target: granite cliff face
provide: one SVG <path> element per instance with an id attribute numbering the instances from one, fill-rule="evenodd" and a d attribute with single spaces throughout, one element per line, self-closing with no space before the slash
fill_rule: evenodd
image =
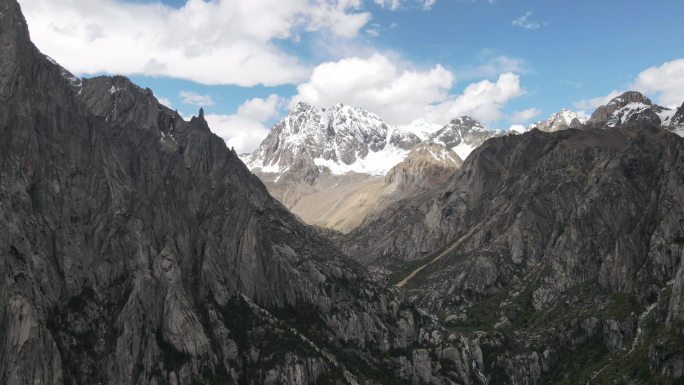
<path id="1" fill-rule="evenodd" d="M 321 109 L 299 101 L 284 119 L 274 126 L 268 136 L 252 154 L 242 156 L 246 164 L 264 183 L 272 195 L 307 223 L 346 232 L 361 224 L 367 216 L 377 212 L 390 203 L 410 195 L 409 191 L 416 192 L 434 188 L 449 177 L 457 166 L 452 162 L 434 167 L 444 161 L 431 157 L 434 161 L 426 162 L 413 161 L 410 167 L 401 166 L 403 182 L 401 186 L 383 181 L 392 180 L 397 167 L 431 148 L 433 154 L 445 154 L 455 152 L 454 158 L 465 159 L 472 150 L 483 143 L 487 138 L 503 134 L 498 131 L 486 129 L 478 122 L 466 116 L 454 119 L 444 127 L 422 124 L 399 127 L 387 125 L 377 116 L 365 110 L 342 105 Z M 426 170 L 418 169 L 420 164 L 428 166 Z"/>
<path id="2" fill-rule="evenodd" d="M 396 189 L 403 192 L 403 197 L 410 197 L 416 195 L 421 192 L 437 188 L 441 185 L 462 166 L 463 161 L 455 152 L 442 145 L 433 143 L 425 143 L 413 149 L 402 162 L 393 167 L 385 176 L 385 184 L 396 185 Z"/>
<path id="3" fill-rule="evenodd" d="M 474 364 L 470 340 L 450 335 L 423 312 L 407 304 L 396 290 L 386 289 L 368 280 L 362 268 L 271 198 L 263 185 L 208 127 L 202 112 L 189 122 L 159 104 L 151 91 L 139 88 L 123 77 L 101 77 L 79 81 L 40 53 L 30 42 L 24 18 L 15 0 L 0 0 L 0 217 L 0 369 L 0 384 L 272 384 L 481 383 L 481 359 Z"/>
<path id="4" fill-rule="evenodd" d="M 303 224 L 270 195 L 263 185 L 208 127 L 202 111 L 188 122 L 158 103 L 151 90 L 139 88 L 122 76 L 78 80 L 33 47 L 17 2 L 0 0 L 0 217 L 0 384 L 22 384 L 464 384 L 677 383 L 684 375 L 684 139 L 661 127 L 664 115 L 635 94 L 595 115 L 598 127 L 548 133 L 537 131 L 489 139 L 482 129 L 482 143 L 461 165 L 451 152 L 425 145 L 418 147 L 380 183 L 405 187 L 434 180 L 435 187 L 390 205 L 348 235 L 331 234 L 346 251 L 399 288 L 388 288 L 349 257 L 323 233 Z M 442 145 L 468 143 L 460 129 L 470 124 L 461 119 L 435 137 Z M 682 108 L 666 114 L 672 128 L 681 123 Z M 369 136 L 369 154 L 389 136 Z M 447 167 L 453 175 L 442 184 L 442 172 L 430 173 L 431 167 Z M 345 142 L 353 155 L 367 150 Z"/>
<path id="5" fill-rule="evenodd" d="M 453 330 L 478 335 L 489 345 L 483 351 L 493 383 L 533 383 L 610 382 L 615 378 L 640 383 L 675 380 L 682 377 L 683 351 L 675 346 L 681 341 L 681 286 L 684 251 L 684 139 L 664 129 L 638 124 L 609 129 L 565 130 L 549 134 L 534 130 L 525 134 L 491 139 L 475 151 L 439 193 L 400 201 L 343 238 L 341 243 L 364 263 L 389 276 L 389 281 L 406 289 L 411 299 L 439 315 Z M 639 361 L 639 374 L 625 370 Z"/>

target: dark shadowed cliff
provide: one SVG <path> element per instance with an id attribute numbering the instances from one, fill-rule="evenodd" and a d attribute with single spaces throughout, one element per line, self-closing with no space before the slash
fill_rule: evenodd
<path id="1" fill-rule="evenodd" d="M 0 384 L 280 384 L 478 382 L 479 367 L 471 365 L 469 341 L 455 337 L 448 341 L 441 328 L 428 317 L 405 303 L 396 290 L 387 290 L 368 281 L 362 268 L 302 223 L 271 198 L 262 184 L 208 127 L 201 112 L 189 122 L 159 104 L 150 90 L 141 89 L 122 77 L 102 77 L 80 81 L 40 53 L 30 41 L 25 21 L 15 0 L 0 0 L 0 263 Z"/>
<path id="2" fill-rule="evenodd" d="M 684 139 L 667 130 L 639 122 L 612 129 L 567 130 L 548 134 L 537 130 L 522 135 L 490 139 L 474 152 L 440 192 L 398 202 L 340 240 L 342 245 L 359 260 L 389 274 L 391 281 L 406 289 L 415 302 L 435 312 L 454 331 L 468 334 L 476 330 L 489 347 L 483 347 L 488 372 L 501 383 L 536 383 L 585 382 L 591 377 L 599 378 L 590 383 L 609 383 L 613 378 L 630 383 L 669 383 L 684 376 L 684 355 L 682 349 L 684 254 Z"/>

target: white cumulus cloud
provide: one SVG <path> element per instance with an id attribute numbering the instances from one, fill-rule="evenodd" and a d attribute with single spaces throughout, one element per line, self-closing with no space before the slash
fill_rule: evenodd
<path id="1" fill-rule="evenodd" d="M 175 108 L 174 107 L 172 102 L 170 99 L 163 97 L 157 96 L 159 103 L 171 109 Z"/>
<path id="2" fill-rule="evenodd" d="M 265 126 L 266 122 L 278 116 L 284 104 L 283 98 L 273 94 L 266 98 L 256 98 L 245 101 L 238 109 L 236 113 L 228 115 L 216 114 L 207 114 L 205 117 L 212 132 L 223 138 L 228 147 L 233 147 L 239 154 L 254 151 L 268 134 L 269 128 Z"/>
<path id="3" fill-rule="evenodd" d="M 194 92 L 188 91 L 180 91 L 179 96 L 184 104 L 196 106 L 201 107 L 207 107 L 212 106 L 216 103 L 210 95 L 201 95 Z"/>
<path id="4" fill-rule="evenodd" d="M 468 85 L 462 93 L 454 98 L 450 98 L 439 104 L 429 109 L 430 120 L 437 122 L 442 122 L 456 116 L 463 115 L 467 115 L 484 122 L 493 122 L 502 119 L 504 116 L 502 110 L 508 102 L 523 95 L 525 92 L 520 83 L 519 75 L 512 73 L 502 73 L 495 82 L 488 80 L 484 80 Z"/>
<path id="5" fill-rule="evenodd" d="M 296 83 L 308 77 L 310 69 L 297 58 L 278 46 L 277 41 L 296 40 L 301 32 L 325 32 L 335 36 L 354 37 L 370 19 L 370 14 L 361 10 L 362 0 L 252 0 L 246 1 L 224 0 L 188 0 L 181 8 L 174 8 L 158 2 L 142 3 L 119 0 L 22 0 L 22 7 L 27 18 L 32 38 L 39 48 L 76 74 L 113 73 L 128 75 L 140 74 L 154 76 L 166 76 L 194 81 L 199 83 L 250 86 L 260 84 L 269 86 Z"/>
<path id="6" fill-rule="evenodd" d="M 486 122 L 496 121 L 503 117 L 502 108 L 511 100 L 521 96 L 524 92 L 518 75 L 511 73 L 501 74 L 495 82 L 484 80 L 468 85 L 461 94 L 450 95 L 449 91 L 454 86 L 455 76 L 441 65 L 436 65 L 432 68 L 421 70 L 414 69 L 405 63 L 394 61 L 382 54 L 375 54 L 366 58 L 356 57 L 321 64 L 315 68 L 311 77 L 308 81 L 298 86 L 298 93 L 291 99 L 291 106 L 301 100 L 323 108 L 340 102 L 349 105 L 364 108 L 377 114 L 389 123 L 403 125 L 421 119 L 433 123 L 444 124 L 457 115 L 468 115 Z"/>
<path id="7" fill-rule="evenodd" d="M 634 83 L 633 88 L 646 94 L 653 95 L 657 103 L 664 106 L 673 108 L 681 105 L 684 101 L 684 59 L 679 59 L 664 63 L 658 67 L 651 67 L 640 73 L 637 77 Z"/>
<path id="8" fill-rule="evenodd" d="M 453 85 L 454 77 L 449 71 L 439 65 L 424 71 L 420 71 L 401 68 L 387 57 L 380 54 L 375 54 L 367 58 L 356 57 L 343 59 L 339 61 L 323 63 L 315 68 L 310 79 L 297 87 L 298 94 L 293 97 L 292 104 L 298 101 L 304 101 L 323 107 L 341 103 L 367 109 L 378 114 L 391 123 L 406 123 L 424 115 L 427 105 L 444 101 L 448 96 L 448 91 Z"/>
<path id="9" fill-rule="evenodd" d="M 652 98 L 655 103 L 670 108 L 676 108 L 682 105 L 684 101 L 684 58 L 663 63 L 662 65 L 651 67 L 639 73 L 627 89 L 638 91 Z M 593 98 L 580 100 L 574 103 L 575 108 L 592 111 L 598 107 L 606 104 L 614 98 L 622 94 L 625 91 L 613 90 L 608 95 Z"/>

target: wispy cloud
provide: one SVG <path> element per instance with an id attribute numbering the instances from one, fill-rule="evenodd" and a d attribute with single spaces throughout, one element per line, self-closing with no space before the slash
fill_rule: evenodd
<path id="1" fill-rule="evenodd" d="M 431 9 L 432 7 L 436 2 L 436 0 L 424 0 L 423 3 L 423 8 L 427 10 Z"/>
<path id="2" fill-rule="evenodd" d="M 388 8 L 392 10 L 397 10 L 401 5 L 402 1 L 400 0 L 374 0 L 374 2 L 378 5 L 383 8 Z"/>
<path id="3" fill-rule="evenodd" d="M 372 24 L 365 30 L 366 34 L 373 37 L 377 37 L 380 36 L 381 25 L 375 23 L 373 24 Z"/>
<path id="4" fill-rule="evenodd" d="M 523 110 L 514 112 L 509 119 L 511 122 L 518 123 L 525 122 L 541 114 L 541 110 L 537 108 L 530 108 Z"/>
<path id="5" fill-rule="evenodd" d="M 374 0 L 375 4 L 376 4 L 383 8 L 387 8 L 391 10 L 397 10 L 403 7 L 403 5 L 408 1 L 404 0 Z M 415 3 L 419 4 L 424 10 L 430 10 L 437 0 L 414 0 L 414 4 Z"/>
<path id="6" fill-rule="evenodd" d="M 465 79 L 467 80 L 481 78 L 494 78 L 502 73 L 509 72 L 520 74 L 527 74 L 531 72 L 524 59 L 502 55 L 490 50 L 485 50 L 481 56 L 480 63 L 474 66 L 466 67 L 458 69 L 457 74 L 459 79 Z"/>
<path id="7" fill-rule="evenodd" d="M 543 22 L 539 22 L 532 19 L 533 13 L 532 11 L 528 11 L 522 16 L 512 21 L 512 25 L 518 27 L 530 30 L 535 30 L 547 25 L 549 23 Z"/>
<path id="8" fill-rule="evenodd" d="M 179 96 L 184 104 L 196 106 L 201 107 L 207 107 L 212 106 L 216 103 L 210 95 L 201 95 L 191 91 L 180 91 Z"/>
<path id="9" fill-rule="evenodd" d="M 584 99 L 574 102 L 573 104 L 575 108 L 588 111 L 592 111 L 600 106 L 607 104 L 609 101 L 623 93 L 624 91 L 613 90 L 609 94 L 602 96 L 597 97 L 588 99 Z"/>

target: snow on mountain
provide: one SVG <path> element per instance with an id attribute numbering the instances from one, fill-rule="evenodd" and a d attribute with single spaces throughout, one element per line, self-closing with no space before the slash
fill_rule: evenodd
<path id="1" fill-rule="evenodd" d="M 586 122 L 589 118 L 588 116 L 580 112 L 576 112 L 566 109 L 562 109 L 558 112 L 553 114 L 546 120 L 542 120 L 530 125 L 529 129 L 536 128 L 542 131 L 551 132 L 571 128 L 575 128 L 579 127 Z"/>
<path id="2" fill-rule="evenodd" d="M 250 155 L 241 157 L 251 170 L 257 172 L 271 174 L 293 173 L 313 184 L 320 172 L 327 172 L 333 175 L 356 173 L 378 176 L 384 175 L 393 167 L 404 160 L 410 151 L 421 143 L 440 144 L 445 150 L 453 150 L 462 160 L 488 138 L 504 133 L 500 131 L 487 129 L 478 122 L 467 116 L 458 117 L 445 126 L 441 126 L 420 120 L 404 126 L 391 126 L 386 124 L 377 116 L 365 110 L 339 104 L 330 108 L 321 109 L 300 101 L 282 121 L 276 124 L 257 150 Z"/>
<path id="3" fill-rule="evenodd" d="M 411 151 L 418 152 L 424 149 L 430 156 L 434 161 L 441 162 L 445 164 L 451 165 L 458 166 L 462 163 L 462 159 L 460 159 L 454 151 L 449 149 L 444 146 L 426 144 L 426 145 L 418 147 L 418 148 Z"/>
<path id="4" fill-rule="evenodd" d="M 676 110 L 669 110 L 673 111 L 670 115 L 669 111 L 667 117 L 661 118 L 667 124 L 673 132 L 680 136 L 684 137 L 684 103 Z"/>
<path id="5" fill-rule="evenodd" d="M 682 108 L 676 110 L 660 106 L 653 103 L 650 99 L 638 92 L 633 91 L 629 91 L 613 99 L 607 104 L 598 108 L 587 123 L 590 127 L 616 127 L 634 123 L 649 124 L 663 127 L 681 135 L 682 130 L 678 128 L 684 123 L 684 112 L 680 112 Z"/>
<path id="6" fill-rule="evenodd" d="M 385 175 L 390 169 L 404 160 L 412 149 L 423 143 L 442 145 L 444 149 L 453 151 L 462 159 L 466 159 L 471 152 L 489 138 L 502 135 L 524 133 L 524 127 L 516 126 L 508 131 L 491 130 L 469 117 L 463 116 L 453 119 L 444 127 L 421 120 L 402 126 L 387 125 L 378 116 L 365 110 L 339 104 L 329 108 L 319 108 L 300 101 L 283 120 L 276 124 L 257 150 L 241 159 L 255 172 L 280 175 L 291 173 L 295 180 L 303 180 L 312 185 L 321 173 L 336 175 L 355 173 L 376 176 Z M 569 128 L 594 127 L 614 127 L 637 122 L 663 126 L 677 133 L 684 132 L 684 105 L 677 110 L 670 109 L 653 104 L 650 99 L 637 92 L 626 92 L 595 111 L 590 118 L 581 113 L 563 109 L 547 118 L 528 127 L 550 132 Z"/>
<path id="7" fill-rule="evenodd" d="M 444 127 L 445 126 L 434 123 L 427 122 L 426 120 L 420 119 L 407 125 L 399 126 L 398 128 L 403 131 L 412 133 L 419 137 L 423 141 L 427 140 L 430 136 Z"/>
<path id="8" fill-rule="evenodd" d="M 393 167 L 386 175 L 385 180 L 386 184 L 394 184 L 397 188 L 405 193 L 411 191 L 417 193 L 438 185 L 446 181 L 457 170 L 461 167 L 463 162 L 457 154 L 440 143 L 436 143 L 424 142 L 412 149 L 404 160 Z"/>
<path id="9" fill-rule="evenodd" d="M 387 147 L 379 151 L 371 151 L 363 158 L 359 157 L 353 163 L 349 164 L 342 162 L 337 162 L 332 159 L 326 159 L 322 157 L 315 158 L 314 163 L 318 166 L 326 167 L 333 175 L 343 175 L 352 172 L 378 176 L 383 175 L 396 164 L 404 160 L 409 151 L 392 146 L 385 146 Z"/>
<path id="10" fill-rule="evenodd" d="M 660 119 L 663 126 L 672 126 L 677 125 L 676 119 L 675 115 L 676 117 L 677 110 L 674 109 L 664 108 L 663 109 L 657 112 L 657 114 Z"/>
<path id="11" fill-rule="evenodd" d="M 528 127 L 526 127 L 523 125 L 518 124 L 514 124 L 508 129 L 508 133 L 511 134 L 523 134 L 533 128 L 532 126 Z"/>
<path id="12" fill-rule="evenodd" d="M 287 117 L 274 127 L 258 149 L 246 161 L 247 165 L 252 169 L 267 173 L 283 173 L 291 169 L 323 168 L 334 174 L 345 174 L 349 172 L 355 172 L 373 175 L 383 175 L 393 166 L 404 158 L 410 149 L 422 141 L 416 135 L 387 125 L 379 118 L 368 111 L 339 104 L 323 110 L 300 101 L 290 112 Z"/>
<path id="13" fill-rule="evenodd" d="M 638 102 L 632 102 L 618 109 L 614 112 L 610 116 L 605 126 L 612 127 L 616 127 L 627 123 L 636 119 L 640 115 L 648 112 L 654 106 Z"/>
<path id="14" fill-rule="evenodd" d="M 462 116 L 452 120 L 452 121 L 441 129 L 433 133 L 427 140 L 432 143 L 441 143 L 447 148 L 453 150 L 461 159 L 465 159 L 473 150 L 479 146 L 486 140 L 495 136 L 501 135 L 503 131 L 487 129 L 478 122 L 467 116 Z"/>

